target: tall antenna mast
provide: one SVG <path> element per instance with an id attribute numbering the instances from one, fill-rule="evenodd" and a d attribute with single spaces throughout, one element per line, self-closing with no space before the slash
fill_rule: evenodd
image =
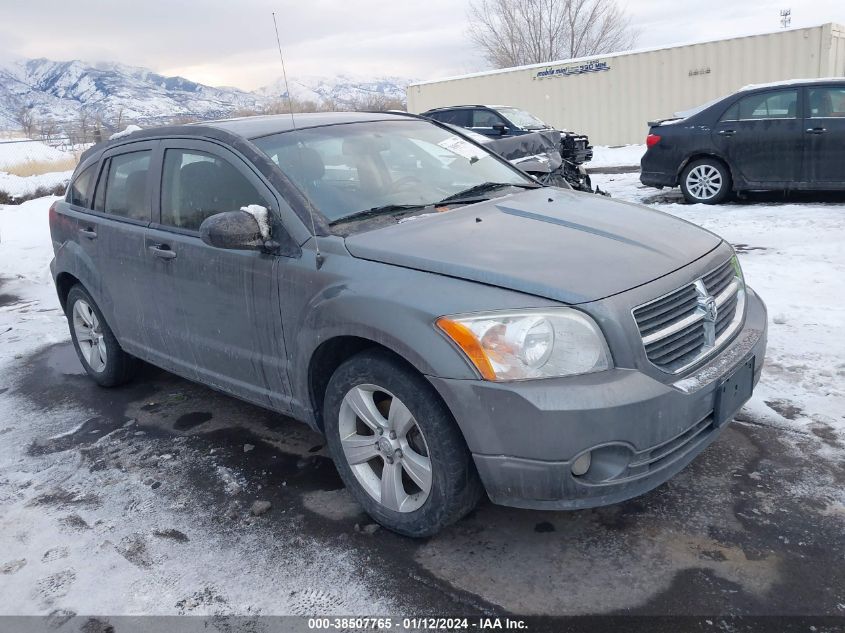
<path id="1" fill-rule="evenodd" d="M 272 12 L 274 26 L 281 63 L 291 122 L 294 133 L 298 132 L 295 121 L 290 91 L 285 66 L 275 12 Z M 305 197 L 306 206 L 308 210 L 315 245 L 316 261 L 318 270 L 322 265 L 323 261 L 323 257 L 320 251 L 315 225 L 314 214 L 311 203 L 306 194 Z M 300 163 L 300 167 L 304 173 L 301 149 L 297 142 L 297 152 L 299 156 Z"/>

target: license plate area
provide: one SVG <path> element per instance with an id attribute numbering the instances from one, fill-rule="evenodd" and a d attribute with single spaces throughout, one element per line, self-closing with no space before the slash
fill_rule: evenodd
<path id="1" fill-rule="evenodd" d="M 729 421 L 741 407 L 752 396 L 755 362 L 755 358 L 752 356 L 720 383 L 716 391 L 714 410 L 714 426 L 719 427 Z"/>

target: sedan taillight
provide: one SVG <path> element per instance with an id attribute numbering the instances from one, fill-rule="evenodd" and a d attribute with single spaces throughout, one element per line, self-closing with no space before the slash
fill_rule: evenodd
<path id="1" fill-rule="evenodd" d="M 656 134 L 651 133 L 647 135 L 646 144 L 649 149 L 661 141 L 661 136 Z"/>

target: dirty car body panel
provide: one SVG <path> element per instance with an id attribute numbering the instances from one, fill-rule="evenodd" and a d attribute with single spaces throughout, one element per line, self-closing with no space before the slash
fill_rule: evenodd
<path id="1" fill-rule="evenodd" d="M 138 142 L 155 143 L 148 189 L 150 219 L 122 253 L 116 248 L 103 264 L 78 230 L 89 218 L 118 223 L 106 214 L 61 200 L 50 213 L 55 256 L 51 266 L 63 303 L 70 279 L 86 287 L 127 352 L 193 380 L 294 417 L 321 431 L 326 425 L 320 403 L 327 378 L 314 375 L 316 359 L 336 341 L 352 342 L 351 353 L 371 346 L 386 350 L 416 371 L 442 399 L 458 427 L 489 496 L 497 503 L 526 507 L 567 509 L 610 503 L 646 492 L 678 471 L 718 436 L 760 377 L 766 342 L 766 307 L 752 290 L 745 289 L 735 315 L 724 341 L 704 351 L 679 372 L 656 366 L 635 315 L 682 288 L 685 292 L 732 260 L 734 250 L 717 236 L 671 216 L 640 207 L 551 187 L 506 188 L 501 195 L 457 205 L 442 214 L 427 207 L 390 218 L 366 218 L 340 232 L 310 199 L 307 188 L 319 186 L 271 161 L 261 139 L 312 129 L 413 121 L 448 132 L 446 127 L 402 114 L 298 115 L 297 130 L 291 130 L 289 117 L 260 117 L 148 130 L 88 150 L 75 175 Z M 604 371 L 536 379 L 496 381 L 484 379 L 477 367 L 435 323 L 445 315 L 469 315 L 489 311 L 559 310 L 570 308 L 594 322 L 608 349 L 609 366 Z M 194 229 L 178 229 L 163 222 L 164 179 L 158 177 L 167 150 L 199 150 L 232 163 L 265 199 L 272 238 L 261 251 L 220 250 L 203 243 Z M 138 256 L 142 268 L 123 278 L 123 289 L 113 288 L 103 268 L 129 265 Z M 335 161 L 350 153 L 363 171 L 375 163 L 361 159 L 361 144 L 335 145 Z M 741 371 L 739 396 L 722 404 L 720 390 Z M 594 463 L 581 477 L 573 474 L 573 462 L 589 451 Z M 135 321 L 117 304 L 147 297 Z M 695 324 L 704 318 L 700 296 L 685 317 Z M 162 247 L 176 255 L 161 257 Z M 517 180 L 525 177 L 508 165 Z"/>

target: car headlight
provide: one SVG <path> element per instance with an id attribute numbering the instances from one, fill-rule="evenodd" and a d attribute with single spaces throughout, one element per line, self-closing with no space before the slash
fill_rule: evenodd
<path id="1" fill-rule="evenodd" d="M 557 377 L 608 370 L 612 365 L 610 354 L 601 331 L 590 317 L 579 311 L 567 308 L 531 309 L 506 312 L 492 312 L 445 316 L 437 319 L 436 326 L 458 346 L 486 380 L 501 381 Z"/>

